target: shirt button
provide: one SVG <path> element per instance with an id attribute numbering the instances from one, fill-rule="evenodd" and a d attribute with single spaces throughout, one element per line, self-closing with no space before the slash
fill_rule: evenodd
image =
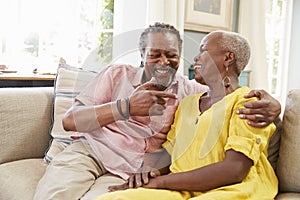
<path id="1" fill-rule="evenodd" d="M 261 143 L 261 139 L 259 138 L 257 138 L 256 141 L 257 144 L 260 144 Z"/>

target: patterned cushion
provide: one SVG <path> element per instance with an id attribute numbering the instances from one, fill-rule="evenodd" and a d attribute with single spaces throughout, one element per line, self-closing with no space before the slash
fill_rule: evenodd
<path id="1" fill-rule="evenodd" d="M 51 145 L 46 154 L 46 160 L 50 160 L 68 144 L 71 142 L 70 136 L 73 132 L 68 132 L 63 129 L 62 123 L 62 119 L 67 110 L 71 107 L 74 102 L 75 98 L 86 85 L 89 82 L 97 75 L 97 72 L 85 70 L 81 68 L 72 67 L 66 64 L 65 60 L 61 59 L 57 72 L 57 75 L 54 88 L 54 109 L 52 119 L 53 119 L 53 123 L 51 131 L 51 135 L 53 138 Z"/>

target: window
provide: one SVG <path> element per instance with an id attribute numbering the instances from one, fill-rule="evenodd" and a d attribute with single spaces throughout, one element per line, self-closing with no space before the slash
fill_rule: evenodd
<path id="1" fill-rule="evenodd" d="M 64 57 L 70 64 L 80 66 L 91 51 L 98 47 L 103 48 L 98 51 L 99 58 L 108 62 L 110 61 L 112 48 L 111 47 L 113 24 L 113 0 L 38 0 L 10 0 L 10 1 L 0 1 L 0 25 L 1 29 L 0 36 L 0 63 L 19 71 L 33 71 L 36 67 L 40 71 L 56 72 L 58 62 L 60 57 Z"/>
<path id="2" fill-rule="evenodd" d="M 269 82 L 269 87 L 271 94 L 280 99 L 286 94 L 286 87 L 285 89 L 288 64 L 288 60 L 289 42 L 290 34 L 291 26 L 290 28 L 291 21 L 292 5 L 292 0 L 267 0 L 266 19 L 266 31 L 267 53 L 268 72 Z"/>

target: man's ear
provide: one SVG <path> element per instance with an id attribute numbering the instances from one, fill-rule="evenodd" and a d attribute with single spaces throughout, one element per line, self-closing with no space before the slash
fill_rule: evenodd
<path id="1" fill-rule="evenodd" d="M 235 61 L 235 53 L 233 52 L 227 52 L 225 55 L 225 63 L 224 61 L 225 66 L 229 66 L 233 64 Z"/>
<path id="2" fill-rule="evenodd" d="M 141 52 L 140 50 L 141 59 L 144 60 L 146 55 L 145 49 L 144 48 Z"/>

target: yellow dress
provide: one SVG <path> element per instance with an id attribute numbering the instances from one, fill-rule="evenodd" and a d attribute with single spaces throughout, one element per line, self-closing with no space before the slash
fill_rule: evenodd
<path id="1" fill-rule="evenodd" d="M 171 155 L 172 159 L 172 163 L 170 169 L 172 173 L 183 172 L 199 168 L 223 160 L 227 150 L 232 149 L 245 155 L 251 159 L 254 163 L 245 179 L 240 183 L 226 186 L 211 190 L 203 193 L 199 192 L 175 191 L 160 189 L 149 189 L 141 188 L 115 192 L 107 194 L 96 199 L 131 199 L 141 199 L 145 200 L 149 199 L 175 199 L 195 199 L 200 200 L 223 199 L 242 199 L 251 199 L 255 200 L 274 199 L 277 193 L 278 183 L 276 176 L 270 164 L 267 159 L 267 151 L 269 139 L 275 130 L 275 125 L 272 124 L 264 128 L 255 128 L 250 126 L 235 113 L 237 109 L 241 108 L 246 101 L 251 101 L 254 99 L 245 99 L 243 96 L 251 90 L 246 87 L 242 87 L 225 97 L 203 113 L 198 112 L 200 94 L 192 95 L 188 96 L 181 101 L 175 116 L 174 123 L 168 134 L 168 141 L 163 145 Z"/>

